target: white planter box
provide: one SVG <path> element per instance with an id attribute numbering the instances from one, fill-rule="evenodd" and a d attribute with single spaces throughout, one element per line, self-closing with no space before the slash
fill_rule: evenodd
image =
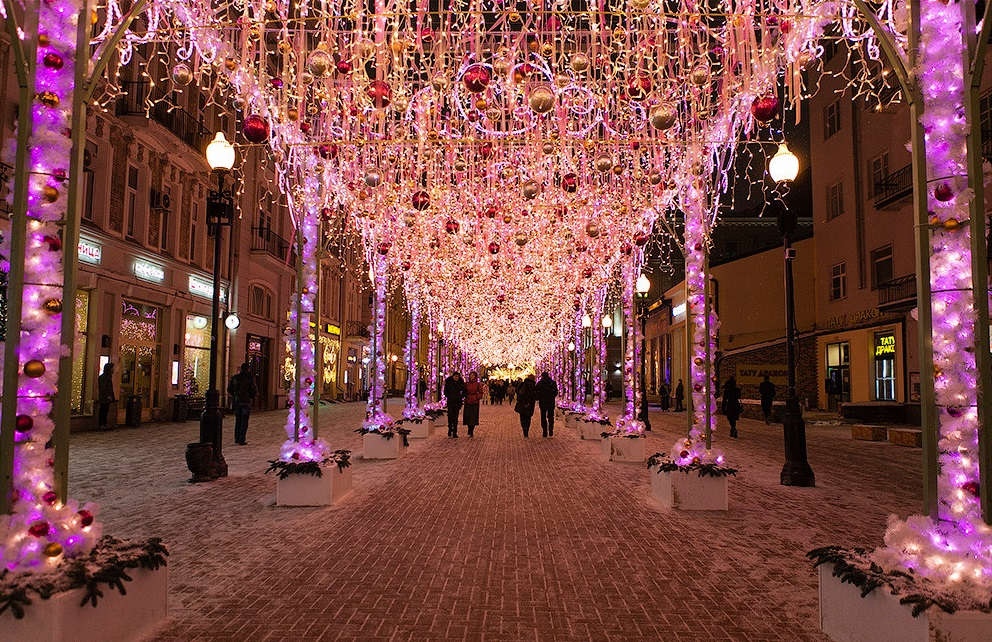
<path id="1" fill-rule="evenodd" d="M 401 435 L 395 434 L 390 440 L 380 435 L 372 433 L 366 433 L 364 436 L 364 448 L 363 459 L 397 459 L 405 454 L 406 449 L 403 445 L 403 439 Z"/>
<path id="2" fill-rule="evenodd" d="M 80 607 L 85 589 L 76 589 L 56 594 L 46 601 L 32 594 L 32 603 L 26 607 L 24 619 L 15 619 L 9 610 L 0 616 L 0 639 L 24 642 L 127 642 L 140 640 L 151 635 L 167 616 L 168 574 L 167 567 L 161 567 L 157 570 L 134 569 L 127 571 L 132 580 L 124 583 L 127 594 L 122 596 L 116 588 L 101 585 L 104 596 L 98 600 L 96 607 L 89 603 Z"/>
<path id="3" fill-rule="evenodd" d="M 649 469 L 652 496 L 666 507 L 683 510 L 728 510 L 728 480 L 727 476 L 715 477 L 707 476 L 701 477 L 694 471 L 687 474 L 677 471 L 660 473 L 655 465 Z"/>
<path id="4" fill-rule="evenodd" d="M 580 439 L 587 440 L 602 440 L 602 433 L 611 430 L 611 427 L 599 423 L 584 421 L 576 421 L 576 428 Z"/>
<path id="5" fill-rule="evenodd" d="M 350 466 L 340 471 L 335 463 L 323 468 L 321 478 L 311 475 L 295 474 L 283 479 L 277 479 L 276 497 L 278 506 L 324 506 L 329 505 L 341 499 L 350 493 L 352 489 L 352 474 Z"/>
<path id="6" fill-rule="evenodd" d="M 912 605 L 904 605 L 883 586 L 862 598 L 861 589 L 832 575 L 833 564 L 819 565 L 820 617 L 820 629 L 837 642 L 992 642 L 992 614 L 975 611 L 960 611 L 950 615 L 933 605 L 917 617 L 912 617 Z"/>
<path id="7" fill-rule="evenodd" d="M 642 438 L 613 437 L 605 438 L 600 437 L 602 445 L 602 451 L 603 458 L 609 461 L 641 463 L 645 462 L 645 443 L 646 439 Z M 600 427 L 600 436 L 603 431 Z"/>
<path id="8" fill-rule="evenodd" d="M 411 431 L 408 437 L 418 439 L 427 438 L 433 435 L 434 431 L 435 423 L 430 421 L 425 420 L 419 423 L 413 422 L 404 422 L 403 427 Z"/>
<path id="9" fill-rule="evenodd" d="M 442 414 L 436 418 L 433 423 L 434 427 L 447 427 L 447 418 L 446 414 Z"/>

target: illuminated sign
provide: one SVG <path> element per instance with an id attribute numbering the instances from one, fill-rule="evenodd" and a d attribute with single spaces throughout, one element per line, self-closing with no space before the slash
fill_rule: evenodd
<path id="1" fill-rule="evenodd" d="M 157 265 L 143 261 L 135 261 L 133 268 L 136 276 L 141 279 L 148 281 L 159 283 L 165 279 L 165 270 L 161 267 Z"/>
<path id="2" fill-rule="evenodd" d="M 681 303 L 676 305 L 672 309 L 672 313 L 673 317 L 677 317 L 682 316 L 686 313 L 686 303 Z"/>
<path id="3" fill-rule="evenodd" d="M 247 348 L 249 352 L 261 352 L 262 348 L 262 344 L 261 340 L 257 339 L 249 339 L 247 343 Z"/>
<path id="4" fill-rule="evenodd" d="M 877 335 L 875 338 L 875 354 L 876 358 L 880 357 L 885 358 L 892 358 L 895 354 L 896 340 L 894 335 Z"/>
<path id="5" fill-rule="evenodd" d="M 188 288 L 190 293 L 199 296 L 212 299 L 213 295 L 213 286 L 210 282 L 191 275 L 188 281 Z M 219 299 L 223 302 L 226 301 L 226 290 L 221 287 Z"/>
<path id="6" fill-rule="evenodd" d="M 100 265 L 102 258 L 102 247 L 98 244 L 81 239 L 78 244 L 77 254 L 80 261 L 96 265 Z"/>
<path id="7" fill-rule="evenodd" d="M 340 336 L 341 330 L 339 326 L 330 324 L 326 324 L 326 332 L 330 334 Z"/>

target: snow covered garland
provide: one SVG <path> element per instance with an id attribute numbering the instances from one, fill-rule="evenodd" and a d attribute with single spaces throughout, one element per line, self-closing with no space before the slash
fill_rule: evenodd
<path id="1" fill-rule="evenodd" d="M 29 171 L 24 285 L 17 391 L 17 409 L 13 471 L 12 514 L 0 516 L 0 565 L 7 570 L 43 569 L 45 565 L 90 553 L 101 534 L 100 524 L 94 520 L 97 509 L 92 503 L 81 506 L 55 493 L 53 450 L 47 446 L 55 428 L 52 415 L 62 349 L 59 341 L 62 311 L 63 247 L 60 222 L 67 214 L 68 160 L 71 156 L 70 126 L 75 72 L 76 26 L 80 6 L 71 0 L 55 0 L 39 3 L 39 18 L 35 96 L 32 104 L 33 130 L 29 139 Z M 9 271 L 10 241 L 5 240 L 0 268 Z M 8 160 L 14 156 L 14 148 L 6 149 Z"/>

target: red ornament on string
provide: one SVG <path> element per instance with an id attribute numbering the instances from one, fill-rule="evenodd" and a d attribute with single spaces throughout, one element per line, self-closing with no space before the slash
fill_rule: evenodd
<path id="1" fill-rule="evenodd" d="M 780 109 L 780 103 L 778 98 L 772 94 L 766 94 L 755 98 L 751 105 L 750 110 L 755 119 L 761 123 L 766 124 L 772 121 L 778 116 Z"/>
<path id="2" fill-rule="evenodd" d="M 45 503 L 49 505 L 54 505 L 58 498 L 57 494 L 53 491 L 48 491 L 43 494 L 41 499 Z"/>
<path id="3" fill-rule="evenodd" d="M 249 142 L 258 144 L 264 142 L 268 139 L 270 131 L 269 125 L 266 119 L 258 115 L 250 115 L 244 119 L 242 127 L 242 133 Z"/>
<path id="4" fill-rule="evenodd" d="M 623 243 L 620 248 L 622 254 L 629 256 L 632 252 L 632 246 L 628 243 Z"/>
<path id="5" fill-rule="evenodd" d="M 491 81 L 491 74 L 488 68 L 480 64 L 473 64 L 466 69 L 462 77 L 463 84 L 471 93 L 481 93 L 487 88 Z"/>
<path id="6" fill-rule="evenodd" d="M 562 178 L 561 185 L 564 192 L 573 193 L 577 191 L 578 183 L 577 175 L 574 173 L 567 173 Z"/>
<path id="7" fill-rule="evenodd" d="M 43 240 L 48 246 L 49 251 L 54 252 L 61 251 L 62 247 L 62 243 L 61 238 L 57 236 L 48 235 L 44 237 L 43 236 Z"/>
<path id="8" fill-rule="evenodd" d="M 525 274 L 529 274 L 528 275 L 533 273 L 534 269 L 531 265 L 525 265 L 523 271 L 524 269 Z"/>
<path id="9" fill-rule="evenodd" d="M 482 158 L 487 159 L 492 158 L 495 152 L 493 145 L 489 142 L 485 142 L 480 146 L 479 150 L 479 154 Z"/>
<path id="10" fill-rule="evenodd" d="M 352 66 L 350 62 L 346 60 L 340 60 L 336 65 L 337 73 L 344 74 L 349 74 L 352 70 Z"/>
<path id="11" fill-rule="evenodd" d="M 94 521 L 94 517 L 92 513 L 87 510 L 83 509 L 76 512 L 79 517 L 81 525 L 85 527 L 91 526 Z"/>
<path id="12" fill-rule="evenodd" d="M 64 64 L 64 60 L 58 53 L 50 52 L 43 57 L 43 65 L 47 68 L 57 71 L 62 69 Z"/>
<path id="13" fill-rule="evenodd" d="M 497 242 L 493 241 L 488 246 L 488 251 L 494 255 L 500 253 L 500 246 Z"/>
<path id="14" fill-rule="evenodd" d="M 497 211 L 496 207 L 491 206 L 484 209 L 484 215 L 488 218 L 492 219 L 496 217 Z"/>
<path id="15" fill-rule="evenodd" d="M 319 146 L 318 150 L 321 157 L 326 160 L 336 158 L 338 153 L 338 149 L 337 145 L 333 144 L 326 144 Z"/>
<path id="16" fill-rule="evenodd" d="M 49 522 L 41 521 L 35 523 L 30 526 L 28 530 L 29 534 L 35 537 L 40 538 L 47 535 L 50 529 Z"/>
<path id="17" fill-rule="evenodd" d="M 945 182 L 941 182 L 934 190 L 934 198 L 940 202 L 946 202 L 951 200 L 954 195 L 951 186 Z"/>
<path id="18" fill-rule="evenodd" d="M 33 418 L 27 415 L 16 415 L 16 430 L 20 432 L 25 432 L 30 431 L 33 427 Z"/>
<path id="19" fill-rule="evenodd" d="M 965 483 L 960 488 L 974 497 L 979 497 L 980 493 L 980 486 L 979 482 L 973 480 Z"/>
<path id="20" fill-rule="evenodd" d="M 383 256 L 387 255 L 391 247 L 390 243 L 386 241 L 378 243 L 377 249 L 378 253 Z"/>
<path id="21" fill-rule="evenodd" d="M 646 76 L 638 76 L 630 79 L 627 85 L 627 92 L 628 96 L 631 100 L 639 102 L 646 99 L 652 88 L 652 84 L 650 78 Z"/>
<path id="22" fill-rule="evenodd" d="M 449 234 L 454 234 L 458 232 L 460 227 L 459 222 L 453 219 L 448 219 L 445 224 L 445 231 Z"/>
<path id="23" fill-rule="evenodd" d="M 405 271 L 409 270 L 412 266 L 411 261 L 407 260 L 404 260 L 401 264 L 402 269 Z"/>
<path id="24" fill-rule="evenodd" d="M 372 80 L 369 84 L 366 90 L 366 94 L 372 101 L 375 107 L 381 109 L 387 107 L 391 102 L 392 94 L 392 90 L 389 84 L 381 80 Z"/>
<path id="25" fill-rule="evenodd" d="M 640 247 L 644 246 L 649 240 L 649 235 L 642 232 L 638 232 L 640 233 L 635 234 L 633 238 L 635 244 Z"/>
<path id="26" fill-rule="evenodd" d="M 430 197 L 426 191 L 421 190 L 414 193 L 411 198 L 412 205 L 416 210 L 421 211 L 426 210 L 430 205 Z"/>

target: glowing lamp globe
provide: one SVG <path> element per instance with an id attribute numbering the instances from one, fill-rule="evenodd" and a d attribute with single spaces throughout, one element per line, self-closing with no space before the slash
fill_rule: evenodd
<path id="1" fill-rule="evenodd" d="M 583 328 L 590 328 L 592 324 L 591 317 L 586 312 L 581 319 L 581 323 Z"/>
<path id="2" fill-rule="evenodd" d="M 636 282 L 635 287 L 637 293 L 642 296 L 646 295 L 650 289 L 651 285 L 649 280 L 644 273 L 641 273 L 638 278 Z"/>
<path id="3" fill-rule="evenodd" d="M 576 347 L 574 342 L 569 342 L 567 346 L 567 348 L 569 352 L 573 352 L 575 350 L 575 346 Z"/>
<path id="4" fill-rule="evenodd" d="M 794 181 L 799 172 L 799 159 L 788 148 L 786 143 L 780 143 L 779 148 L 775 155 L 770 159 L 768 171 L 773 181 L 777 183 Z"/>
<path id="5" fill-rule="evenodd" d="M 229 330 L 233 330 L 237 329 L 240 325 L 240 317 L 236 314 L 232 313 L 227 316 L 225 320 L 225 325 Z"/>
<path id="6" fill-rule="evenodd" d="M 208 144 L 205 153 L 207 162 L 212 171 L 230 171 L 233 167 L 235 160 L 235 150 L 233 146 L 226 138 L 223 132 L 217 132 L 214 139 Z"/>
<path id="7" fill-rule="evenodd" d="M 611 328 L 613 324 L 612 317 L 608 316 L 609 315 L 604 315 L 601 322 L 603 327 L 606 328 Z"/>

